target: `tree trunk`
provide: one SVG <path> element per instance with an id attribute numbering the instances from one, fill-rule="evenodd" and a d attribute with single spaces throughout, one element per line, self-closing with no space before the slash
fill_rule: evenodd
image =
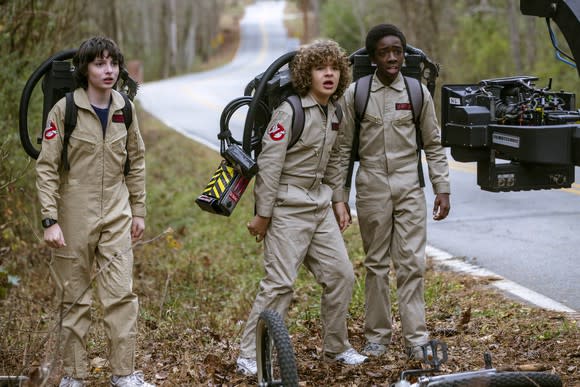
<path id="1" fill-rule="evenodd" d="M 509 1 L 508 20 L 505 21 L 509 24 L 509 30 L 511 51 L 516 73 L 520 73 L 522 70 L 522 62 L 520 44 L 521 44 L 518 26 L 516 21 L 518 20 L 519 14 L 518 3 L 515 1 Z"/>

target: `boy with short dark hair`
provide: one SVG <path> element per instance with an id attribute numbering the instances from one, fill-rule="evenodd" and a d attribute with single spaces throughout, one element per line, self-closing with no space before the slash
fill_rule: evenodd
<path id="1" fill-rule="evenodd" d="M 389 279 L 391 261 L 395 269 L 399 312 L 401 319 L 402 334 L 409 358 L 423 360 L 424 353 L 421 347 L 429 341 L 425 318 L 424 284 L 427 212 L 424 193 L 421 186 L 417 168 L 420 155 L 417 142 L 417 130 L 420 132 L 435 198 L 432 212 L 433 220 L 444 220 L 450 212 L 450 188 L 448 166 L 445 151 L 441 144 L 440 131 L 432 98 L 426 87 L 422 85 L 424 98 L 420 118 L 421 128 L 416 128 L 406 84 L 401 71 L 405 59 L 406 39 L 400 29 L 391 24 L 379 24 L 367 33 L 366 50 L 376 69 L 372 79 L 367 107 L 358 132 L 360 164 L 356 177 L 356 208 L 365 255 L 365 335 L 367 342 L 362 352 L 370 357 L 385 354 L 392 337 L 392 324 Z M 342 103 L 345 114 L 345 133 L 338 148 L 343 156 L 341 165 L 329 172 L 329 176 L 339 188 L 334 192 L 333 199 L 338 216 L 343 222 L 350 217 L 348 206 L 349 190 L 344 188 L 355 130 L 355 83 L 345 93 Z"/>
<path id="2" fill-rule="evenodd" d="M 62 318 L 62 333 L 60 339 L 65 374 L 60 383 L 60 387 L 79 387 L 85 385 L 84 379 L 88 377 L 86 339 L 90 324 L 92 268 L 95 263 L 99 269 L 96 278 L 98 297 L 103 306 L 105 331 L 110 342 L 109 363 L 112 370 L 111 387 L 153 386 L 143 380 L 143 373 L 135 370 L 135 351 L 137 331 L 138 299 L 132 290 L 133 260 L 132 242 L 142 238 L 145 227 L 145 147 L 139 130 L 135 109 L 132 105 L 132 125 L 127 129 L 123 112 L 126 100 L 115 89 L 124 62 L 123 55 L 114 41 L 103 37 L 94 37 L 83 42 L 72 60 L 75 67 L 74 77 L 78 85 L 73 95 L 77 110 L 77 123 L 69 139 L 65 161 L 63 154 L 64 141 L 65 97 L 57 102 L 48 115 L 41 151 L 36 164 L 38 196 L 40 200 L 44 231 L 44 240 L 52 249 L 51 270 L 61 298 Z M 128 173 L 123 174 L 127 157 L 130 161 Z"/>

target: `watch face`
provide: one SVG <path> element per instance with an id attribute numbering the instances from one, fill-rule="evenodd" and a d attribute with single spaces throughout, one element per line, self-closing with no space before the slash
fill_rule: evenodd
<path id="1" fill-rule="evenodd" d="M 47 218 L 42 220 L 42 224 L 44 228 L 48 228 L 58 222 L 57 221 L 53 219 L 52 219 Z"/>

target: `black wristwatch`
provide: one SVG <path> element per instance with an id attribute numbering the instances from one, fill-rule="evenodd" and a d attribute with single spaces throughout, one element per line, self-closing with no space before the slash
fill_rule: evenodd
<path id="1" fill-rule="evenodd" d="M 57 223 L 57 220 L 55 220 L 50 218 L 46 218 L 42 220 L 42 224 L 43 228 L 47 228 Z"/>

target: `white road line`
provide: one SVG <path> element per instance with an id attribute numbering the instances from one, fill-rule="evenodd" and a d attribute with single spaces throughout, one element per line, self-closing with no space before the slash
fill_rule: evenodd
<path id="1" fill-rule="evenodd" d="M 548 310 L 567 313 L 573 316 L 578 316 L 578 312 L 554 300 L 509 280 L 489 270 L 464 262 L 462 259 L 455 257 L 448 253 L 428 245 L 426 251 L 426 255 L 434 261 L 438 265 L 456 272 L 464 273 L 479 277 L 492 277 L 498 279 L 490 283 L 500 290 L 538 307 Z"/>

